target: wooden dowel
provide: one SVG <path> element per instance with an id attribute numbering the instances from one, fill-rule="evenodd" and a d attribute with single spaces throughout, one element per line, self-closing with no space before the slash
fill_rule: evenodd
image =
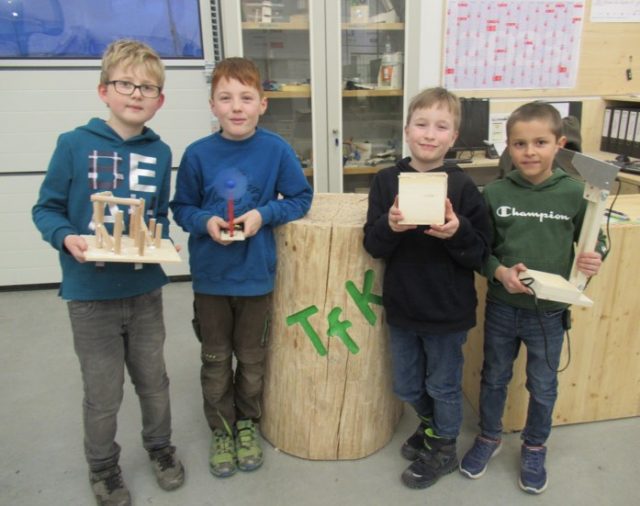
<path id="1" fill-rule="evenodd" d="M 155 238 L 155 247 L 159 249 L 161 248 L 162 233 L 163 227 L 162 223 L 157 223 L 155 227 L 154 240 Z"/>
<path id="2" fill-rule="evenodd" d="M 124 225 L 123 220 L 124 220 L 122 211 L 118 211 L 115 216 L 114 233 L 114 250 L 116 254 L 121 254 L 121 243 L 123 227 Z"/>
<path id="3" fill-rule="evenodd" d="M 139 230 L 138 235 L 138 253 L 140 256 L 144 256 L 145 247 L 146 243 L 146 235 L 144 231 L 143 230 Z"/>
<path id="4" fill-rule="evenodd" d="M 95 202 L 110 203 L 117 204 L 121 205 L 134 206 L 138 205 L 141 199 L 115 197 L 98 193 L 91 195 L 91 201 Z"/>

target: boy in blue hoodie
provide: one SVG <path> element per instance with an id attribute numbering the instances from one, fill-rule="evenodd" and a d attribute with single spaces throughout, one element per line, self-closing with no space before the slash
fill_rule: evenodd
<path id="1" fill-rule="evenodd" d="M 276 256 L 273 227 L 302 217 L 311 205 L 312 191 L 292 148 L 279 136 L 256 126 L 267 106 L 258 69 L 254 63 L 244 58 L 229 58 L 217 64 L 212 78 L 210 106 L 221 127 L 220 131 L 196 141 L 186 149 L 179 168 L 175 196 L 170 205 L 176 221 L 189 234 L 189 252 L 194 294 L 194 326 L 202 343 L 201 376 L 205 415 L 212 432 L 209 460 L 210 473 L 218 477 L 227 477 L 239 470 L 250 471 L 262 465 L 263 456 L 256 429 L 261 413 L 261 401 L 270 309 L 270 296 L 274 285 Z M 233 230 L 234 222 L 243 228 L 244 241 L 228 241 L 222 233 Z M 233 354 L 238 362 L 234 371 L 232 365 Z"/>
<path id="2" fill-rule="evenodd" d="M 93 193 L 109 191 L 116 197 L 144 199 L 148 218 L 154 218 L 163 225 L 163 236 L 168 237 L 168 204 L 170 188 L 171 153 L 169 148 L 146 124 L 163 104 L 164 67 L 158 55 L 147 45 L 130 39 L 112 42 L 103 56 L 98 95 L 111 111 L 107 120 L 92 118 L 88 124 L 60 136 L 32 213 L 34 222 L 45 240 L 58 250 L 62 272 L 60 296 L 67 301 L 76 353 L 80 361 L 84 390 L 83 414 L 85 455 L 90 469 L 90 482 L 98 505 L 128 505 L 132 501 L 118 466 L 120 447 L 115 440 L 118 412 L 123 396 L 124 370 L 126 366 L 139 399 L 142 413 L 142 439 L 160 487 L 168 491 L 180 487 L 184 480 L 184 469 L 171 444 L 171 420 L 168 379 L 163 354 L 165 336 L 161 288 L 168 281 L 159 264 L 97 263 L 85 261 L 86 241 L 81 235 L 91 233 L 93 208 L 90 198 Z M 113 223 L 113 209 L 104 221 Z"/>

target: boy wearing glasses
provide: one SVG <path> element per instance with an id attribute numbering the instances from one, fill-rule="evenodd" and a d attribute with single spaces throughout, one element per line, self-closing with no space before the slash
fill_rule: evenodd
<path id="1" fill-rule="evenodd" d="M 146 124 L 163 104 L 164 67 L 158 55 L 147 45 L 131 40 L 121 40 L 112 43 L 104 52 L 98 95 L 110 110 L 108 120 L 93 118 L 87 124 L 60 136 L 41 187 L 38 201 L 32 211 L 34 222 L 45 240 L 58 250 L 62 270 L 61 297 L 67 301 L 75 350 L 80 362 L 84 391 L 83 411 L 85 456 L 89 466 L 91 487 L 99 505 L 130 505 L 131 499 L 118 466 L 120 447 L 115 440 L 118 412 L 123 396 L 124 370 L 126 366 L 139 399 L 142 415 L 142 443 L 147 451 L 159 486 L 165 490 L 172 490 L 182 486 L 184 479 L 184 469 L 171 444 L 171 421 L 168 380 L 163 354 L 165 336 L 161 287 L 168 281 L 159 264 L 105 263 L 86 262 L 84 254 L 88 246 L 81 235 L 92 233 L 92 193 L 110 191 L 115 197 L 145 199 L 146 218 L 154 218 L 163 225 L 163 236 L 168 237 L 168 206 L 170 187 L 171 151 Z M 108 209 L 104 221 L 113 223 L 114 209 Z"/>

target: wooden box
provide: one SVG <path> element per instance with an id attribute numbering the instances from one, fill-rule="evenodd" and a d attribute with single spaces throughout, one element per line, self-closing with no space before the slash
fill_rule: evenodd
<path id="1" fill-rule="evenodd" d="M 405 225 L 421 225 L 444 224 L 445 202 L 447 195 L 447 174 L 443 172 L 419 172 L 417 173 L 400 173 L 399 178 L 398 205 L 405 218 L 399 223 Z"/>

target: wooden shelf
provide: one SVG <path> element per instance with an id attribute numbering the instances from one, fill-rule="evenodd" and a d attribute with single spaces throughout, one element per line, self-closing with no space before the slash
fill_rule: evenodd
<path id="1" fill-rule="evenodd" d="M 403 89 L 372 89 L 370 90 L 342 90 L 343 97 L 376 97 L 403 96 Z"/>
<path id="2" fill-rule="evenodd" d="M 376 30 L 399 31 L 404 30 L 405 26 L 404 23 L 397 22 L 399 23 L 342 23 L 342 30 L 367 30 L 378 31 Z"/>
<path id="3" fill-rule="evenodd" d="M 343 97 L 347 98 L 356 97 L 389 97 L 394 96 L 403 97 L 403 89 L 373 89 L 371 90 L 343 90 Z M 290 92 L 282 91 L 265 91 L 265 97 L 272 99 L 310 98 L 310 91 L 294 91 Z"/>
<path id="4" fill-rule="evenodd" d="M 640 95 L 617 95 L 613 96 L 602 96 L 603 100 L 607 101 L 624 102 L 636 103 L 640 103 Z"/>
<path id="5" fill-rule="evenodd" d="M 270 23 L 248 22 L 242 22 L 242 29 L 247 30 L 289 30 L 294 31 L 309 30 L 309 25 L 308 21 L 299 21 L 297 22 L 276 22 Z"/>
<path id="6" fill-rule="evenodd" d="M 366 175 L 375 174 L 382 169 L 395 165 L 395 163 L 381 163 L 374 166 L 370 165 L 354 166 L 347 166 L 343 168 L 343 174 L 347 176 L 352 175 Z"/>
<path id="7" fill-rule="evenodd" d="M 310 91 L 265 91 L 265 97 L 272 99 L 281 99 L 302 98 L 310 98 Z"/>

